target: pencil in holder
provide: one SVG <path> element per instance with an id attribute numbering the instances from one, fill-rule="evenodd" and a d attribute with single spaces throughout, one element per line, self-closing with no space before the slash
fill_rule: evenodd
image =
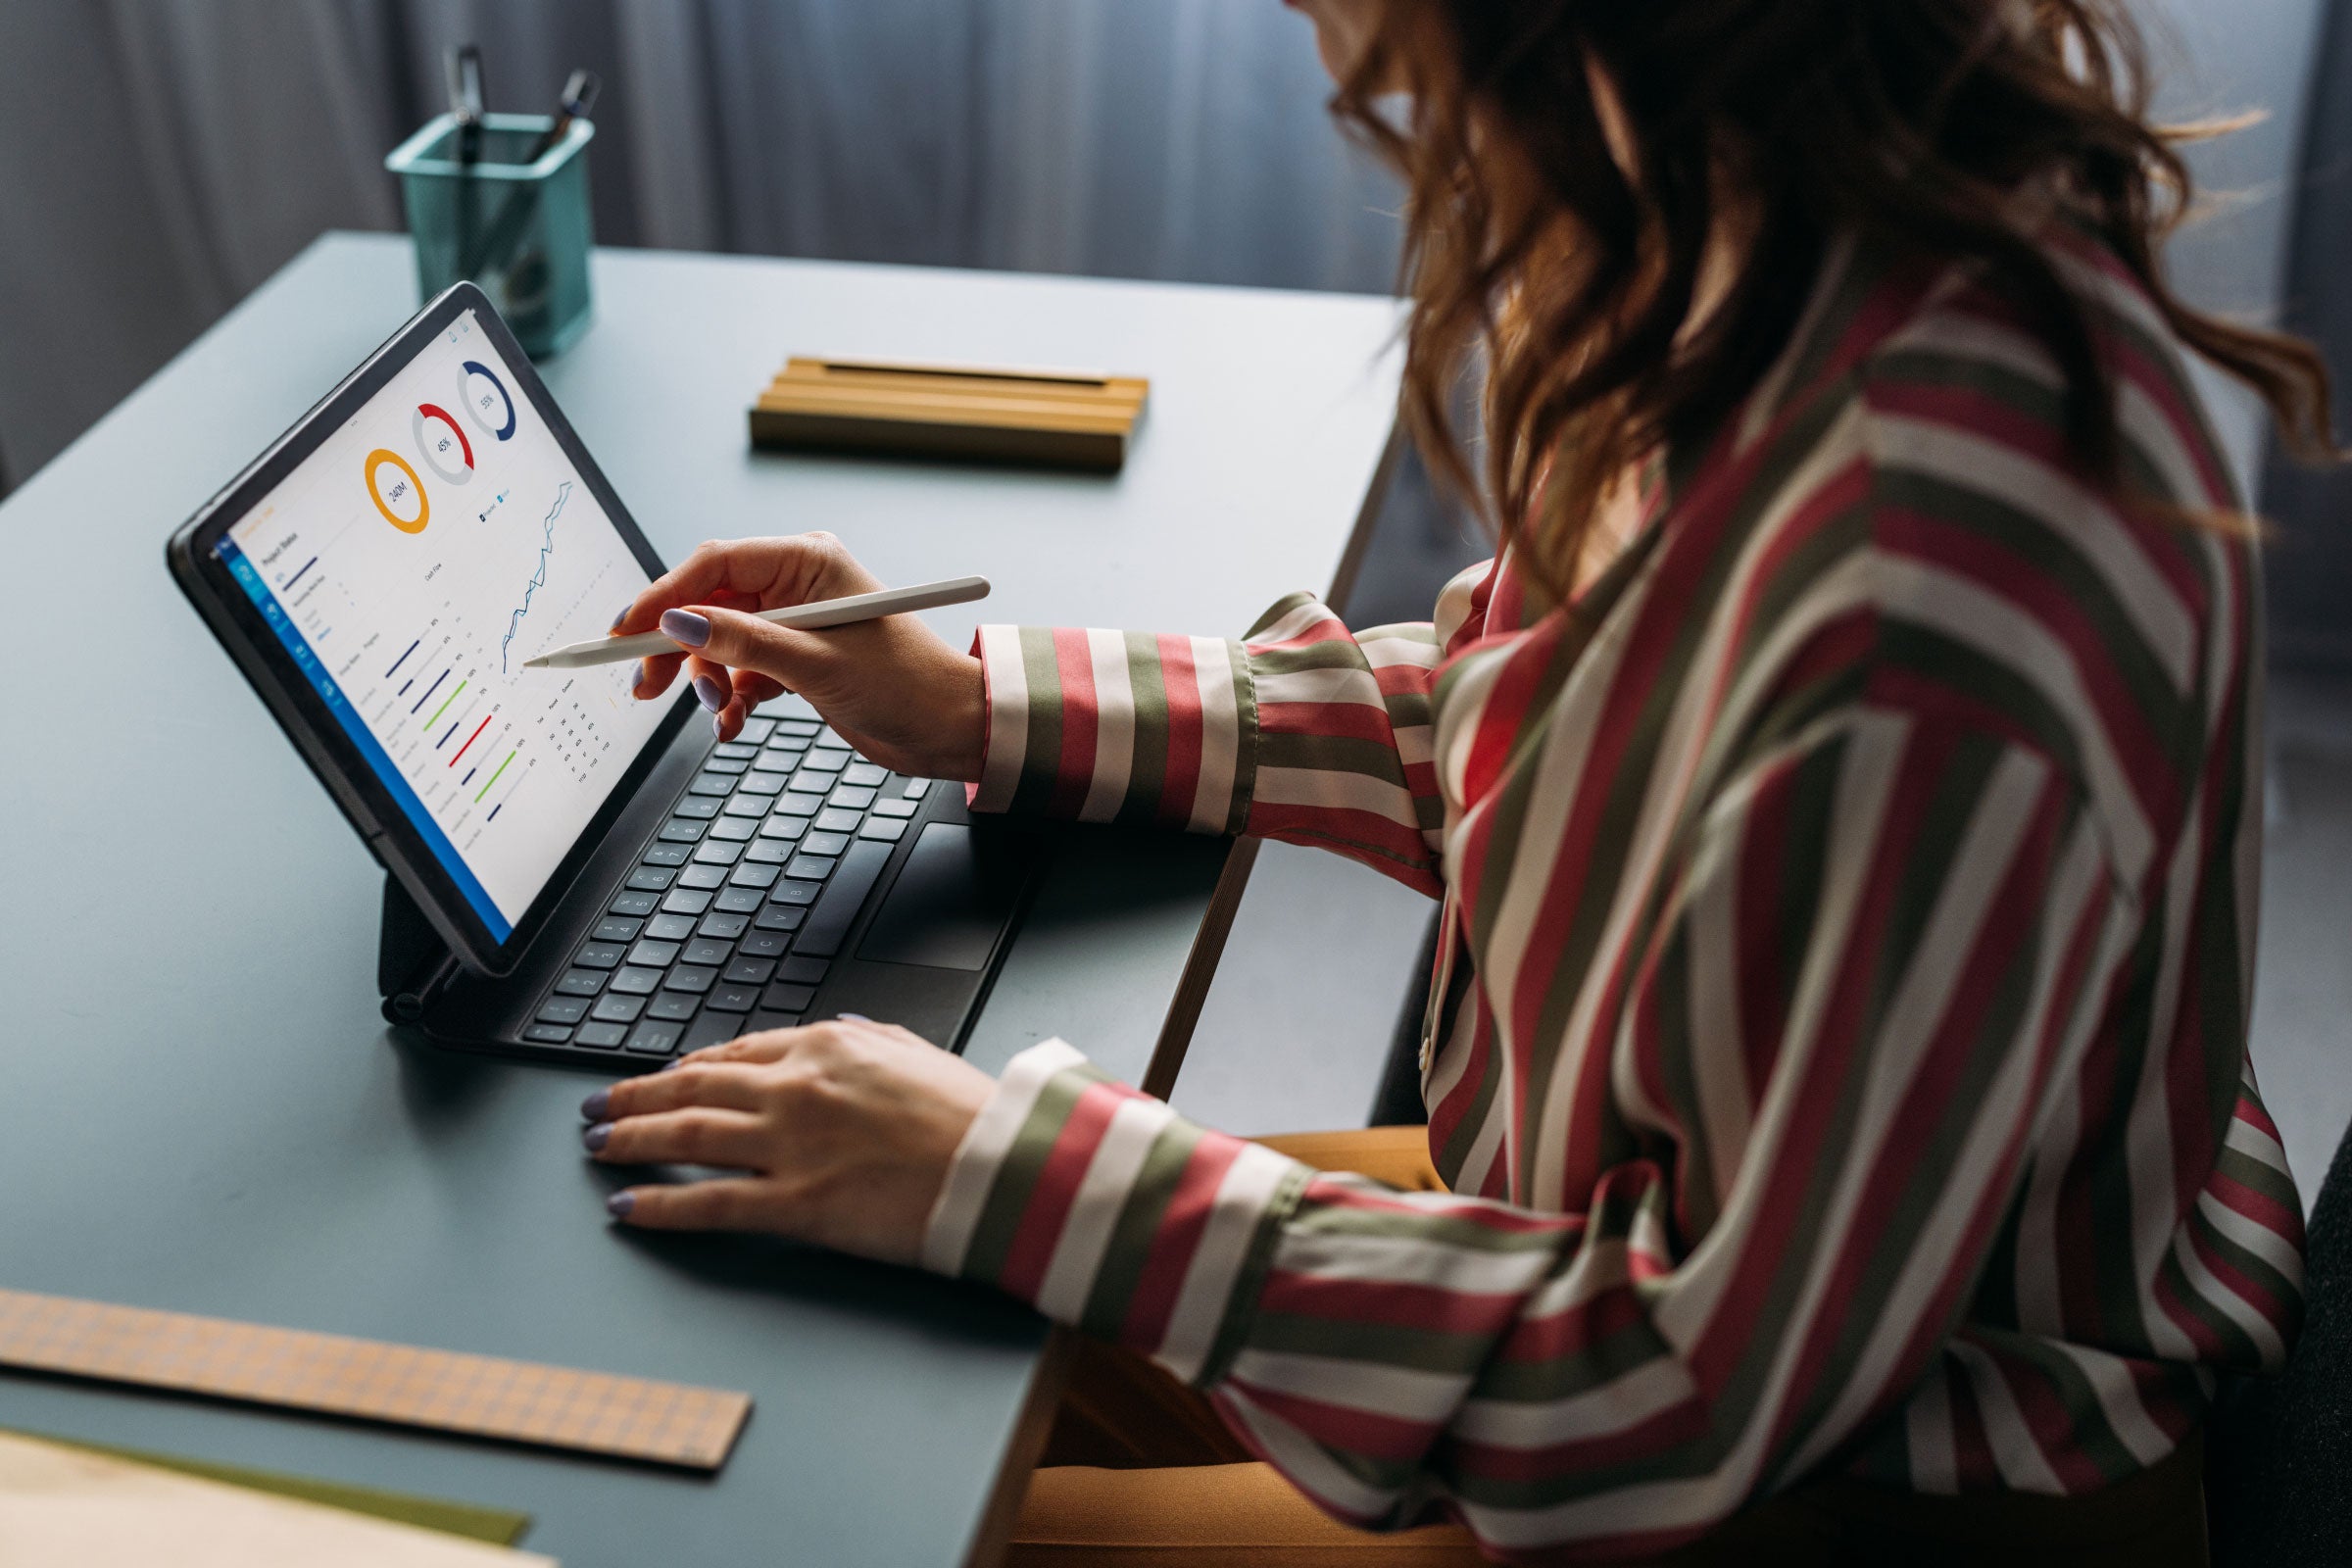
<path id="1" fill-rule="evenodd" d="M 536 359 L 557 353 L 576 339 L 588 322 L 590 310 L 589 254 L 591 227 L 585 149 L 595 130 L 590 121 L 574 118 L 557 143 L 535 159 L 530 156 L 554 122 L 548 116 L 493 114 L 481 117 L 477 158 L 466 164 L 457 157 L 458 119 L 445 113 L 423 126 L 385 159 L 386 168 L 399 177 L 416 255 L 420 297 L 428 300 L 461 278 L 470 278 L 487 293 L 525 351 Z"/>

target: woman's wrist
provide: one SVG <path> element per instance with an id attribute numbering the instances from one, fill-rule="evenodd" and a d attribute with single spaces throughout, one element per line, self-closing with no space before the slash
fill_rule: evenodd
<path id="1" fill-rule="evenodd" d="M 982 661 L 968 654 L 952 654 L 951 673 L 945 685 L 949 695 L 941 729 L 943 764 L 934 775 L 968 784 L 981 780 L 986 761 L 991 720 L 989 693 Z"/>

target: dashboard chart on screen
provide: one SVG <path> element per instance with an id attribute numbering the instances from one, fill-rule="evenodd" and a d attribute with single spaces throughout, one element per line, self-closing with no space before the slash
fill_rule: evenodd
<path id="1" fill-rule="evenodd" d="M 461 318 L 223 537 L 218 552 L 501 941 L 528 906 L 567 849 L 660 722 L 663 706 L 631 699 L 634 664 L 528 670 L 524 661 L 551 648 L 600 635 L 649 578 L 528 402 L 514 396 L 509 368 L 468 314 Z"/>

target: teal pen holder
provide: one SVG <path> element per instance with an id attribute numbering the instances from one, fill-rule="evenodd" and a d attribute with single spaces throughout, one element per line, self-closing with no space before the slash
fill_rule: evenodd
<path id="1" fill-rule="evenodd" d="M 575 340 L 589 322 L 591 224 L 585 150 L 595 130 L 587 120 L 574 119 L 558 144 L 533 162 L 522 163 L 554 122 L 548 116 L 483 115 L 476 159 L 469 165 L 459 162 L 456 117 L 445 114 L 424 125 L 385 159 L 385 168 L 400 178 L 422 299 L 428 300 L 463 277 L 483 287 L 525 351 L 535 358 L 556 354 Z"/>

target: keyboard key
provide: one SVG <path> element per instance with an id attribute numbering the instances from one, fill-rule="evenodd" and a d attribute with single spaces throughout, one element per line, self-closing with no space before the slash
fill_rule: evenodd
<path id="1" fill-rule="evenodd" d="M 728 887 L 716 896 L 715 906 L 722 911 L 750 914 L 758 912 L 763 901 L 762 891 L 756 888 Z"/>
<path id="2" fill-rule="evenodd" d="M 763 958 L 777 958 L 784 955 L 789 945 L 788 938 L 780 932 L 755 931 L 743 939 L 737 951 L 743 956 Z"/>
<path id="3" fill-rule="evenodd" d="M 750 1034 L 774 1029 L 799 1027 L 803 1021 L 803 1015 L 796 1012 L 785 1012 L 770 1010 L 760 1010 L 754 1013 L 745 1023 L 743 1033 Z"/>
<path id="4" fill-rule="evenodd" d="M 676 941 L 692 934 L 695 928 L 694 920 L 685 914 L 656 914 L 646 925 L 644 935 L 658 940 Z"/>
<path id="5" fill-rule="evenodd" d="M 646 1017 L 674 1022 L 685 1022 L 693 1017 L 698 1004 L 698 999 L 692 995 L 665 991 L 654 997 L 646 1008 Z"/>
<path id="6" fill-rule="evenodd" d="M 788 933 L 796 930 L 804 923 L 807 911 L 805 907 L 772 903 L 760 913 L 755 922 L 755 929 L 761 932 Z"/>
<path id="7" fill-rule="evenodd" d="M 888 846 L 861 841 L 851 847 L 795 944 L 795 951 L 816 956 L 831 956 L 837 953 L 893 853 Z"/>
<path id="8" fill-rule="evenodd" d="M 752 715 L 746 717 L 739 733 L 739 741 L 743 744 L 755 747 L 768 739 L 776 727 L 777 720 L 768 716 Z"/>
<path id="9" fill-rule="evenodd" d="M 749 914 L 731 911 L 724 911 L 711 914 L 705 918 L 698 929 L 700 935 L 730 941 L 742 935 L 751 923 Z"/>
<path id="10" fill-rule="evenodd" d="M 602 990 L 606 976 L 598 970 L 569 969 L 553 987 L 558 995 L 583 998 L 594 997 Z"/>
<path id="11" fill-rule="evenodd" d="M 592 1016 L 599 1021 L 621 1023 L 635 1022 L 645 1006 L 644 997 L 614 993 L 602 998 L 595 1004 Z"/>
<path id="12" fill-rule="evenodd" d="M 728 878 L 732 885 L 756 888 L 764 892 L 776 879 L 781 869 L 777 865 L 756 862 L 750 862 L 736 866 Z"/>
<path id="13" fill-rule="evenodd" d="M 777 966 L 775 960 L 756 957 L 738 957 L 725 968 L 721 978 L 729 983 L 749 986 L 756 989 L 766 984 L 774 976 Z"/>
<path id="14" fill-rule="evenodd" d="M 745 846 L 744 860 L 756 864 L 780 866 L 789 859 L 794 851 L 791 843 L 762 838 Z"/>
<path id="15" fill-rule="evenodd" d="M 627 1035 L 627 1027 L 621 1024 L 602 1022 L 590 1022 L 580 1026 L 574 1036 L 573 1044 L 600 1050 L 616 1050 Z"/>
<path id="16" fill-rule="evenodd" d="M 741 817 L 725 817 L 711 824 L 710 831 L 711 837 L 724 841 L 743 842 L 755 837 L 761 822 L 756 819 Z"/>
<path id="17" fill-rule="evenodd" d="M 860 760 L 853 763 L 842 772 L 842 782 L 846 785 L 877 787 L 885 783 L 889 775 L 887 770 L 874 763 Z"/>
<path id="18" fill-rule="evenodd" d="M 692 847 L 686 843 L 676 842 L 659 842 L 649 848 L 642 858 L 643 863 L 656 866 L 674 867 L 684 864 L 691 858 Z"/>
<path id="19" fill-rule="evenodd" d="M 804 837 L 800 845 L 804 853 L 820 856 L 837 856 L 847 850 L 850 840 L 848 833 L 830 833 L 813 831 Z"/>
<path id="20" fill-rule="evenodd" d="M 641 917 L 653 914 L 659 906 L 658 890 L 624 891 L 615 897 L 609 907 L 613 914 L 631 917 Z"/>
<path id="21" fill-rule="evenodd" d="M 782 772 L 755 772 L 746 775 L 740 783 L 738 797 L 766 797 L 775 795 L 784 789 L 785 777 Z"/>
<path id="22" fill-rule="evenodd" d="M 697 775 L 688 786 L 688 793 L 724 798 L 731 792 L 734 786 L 733 778 L 727 775 L 706 771 Z"/>
<path id="23" fill-rule="evenodd" d="M 859 810 L 844 808 L 837 804 L 820 810 L 813 819 L 811 825 L 818 830 L 839 834 L 854 834 L 862 819 Z"/>
<path id="24" fill-rule="evenodd" d="M 683 1026 L 671 1022 L 650 1021 L 639 1024 L 627 1040 L 625 1048 L 629 1054 L 655 1056 L 667 1056 L 675 1054 L 684 1032 Z"/>
<path id="25" fill-rule="evenodd" d="M 712 838 L 697 846 L 694 853 L 694 859 L 707 865 L 731 866 L 743 855 L 744 845 L 730 841 Z"/>
<path id="26" fill-rule="evenodd" d="M 678 878 L 678 887 L 714 890 L 725 885 L 727 869 L 724 865 L 693 864 L 683 869 Z"/>
<path id="27" fill-rule="evenodd" d="M 911 818 L 919 808 L 919 802 L 898 799 L 880 801 L 871 808 L 874 815 L 887 818 Z"/>
<path id="28" fill-rule="evenodd" d="M 712 748 L 711 756 L 728 760 L 749 760 L 758 755 L 760 748 L 757 742 L 739 739 L 735 741 L 720 743 Z"/>
<path id="29" fill-rule="evenodd" d="M 820 771 L 838 774 L 852 761 L 852 754 L 846 750 L 821 747 L 810 751 L 803 762 L 803 770 L 808 771 Z"/>
<path id="30" fill-rule="evenodd" d="M 687 945 L 683 957 L 688 964 L 708 966 L 720 966 L 728 962 L 733 951 L 731 943 L 717 938 L 699 938 Z"/>
<path id="31" fill-rule="evenodd" d="M 792 794 L 821 796 L 828 794 L 835 784 L 834 774 L 821 771 L 811 771 L 804 765 L 803 769 L 795 774 L 789 782 L 788 789 Z"/>
<path id="32" fill-rule="evenodd" d="M 574 963 L 580 967 L 610 970 L 619 964 L 627 950 L 620 944 L 590 941 L 583 944 L 574 955 Z"/>
<path id="33" fill-rule="evenodd" d="M 788 842 L 798 839 L 809 827 L 809 818 L 800 815 L 778 814 L 771 816 L 761 824 L 759 836 L 765 840 Z"/>
<path id="34" fill-rule="evenodd" d="M 774 978 L 786 982 L 810 985 L 820 983 L 829 969 L 830 959 L 795 955 L 779 965 Z"/>
<path id="35" fill-rule="evenodd" d="M 804 985 L 777 983 L 767 987 L 760 999 L 761 1008 L 798 1013 L 805 1012 L 814 994 L 814 988 Z"/>
<path id="36" fill-rule="evenodd" d="M 777 722 L 777 734 L 797 737 L 805 742 L 817 735 L 822 727 L 821 721 L 808 717 L 789 716 L 779 718 Z"/>
<path id="37" fill-rule="evenodd" d="M 573 1033 L 571 1026 L 543 1023 L 534 1023 L 523 1028 L 522 1037 L 526 1041 L 553 1045 L 568 1043 Z"/>
<path id="38" fill-rule="evenodd" d="M 586 1016 L 587 1004 L 584 998 L 573 996 L 557 996 L 549 999 L 536 1012 L 536 1020 L 544 1023 L 569 1025 L 576 1023 Z"/>
<path id="39" fill-rule="evenodd" d="M 661 986 L 662 978 L 661 970 L 638 966 L 624 966 L 615 972 L 611 982 L 612 990 L 621 994 L 638 996 L 649 995 Z"/>
<path id="40" fill-rule="evenodd" d="M 666 989 L 695 994 L 707 992 L 717 978 L 716 968 L 701 965 L 681 964 L 670 970 L 664 982 Z"/>
<path id="41" fill-rule="evenodd" d="M 835 789 L 828 798 L 829 804 L 834 807 L 860 811 L 874 803 L 877 793 L 873 788 L 843 785 Z"/>
<path id="42" fill-rule="evenodd" d="M 786 879 L 779 881 L 769 895 L 771 902 L 792 905 L 812 905 L 821 889 L 821 883 Z M 788 926 L 781 929 L 793 929 Z"/>
<path id="43" fill-rule="evenodd" d="M 899 842 L 910 824 L 906 821 L 878 817 L 868 821 L 860 828 L 858 836 L 863 839 L 891 843 Z"/>
<path id="44" fill-rule="evenodd" d="M 803 854 L 795 857 L 785 869 L 793 877 L 818 881 L 830 875 L 835 862 L 830 857 Z"/>
<path id="45" fill-rule="evenodd" d="M 783 751 L 770 748 L 753 762 L 753 771 L 745 776 L 744 787 L 748 788 L 755 782 L 769 776 L 781 777 L 793 770 L 804 754 L 798 749 Z"/>
<path id="46" fill-rule="evenodd" d="M 731 799 L 725 805 L 722 815 L 759 818 L 767 815 L 770 803 L 761 794 L 748 793 Z"/>
<path id="47" fill-rule="evenodd" d="M 679 1048 L 682 1054 L 733 1040 L 742 1032 L 743 1019 L 740 1015 L 713 1009 L 708 1010 L 686 1031 Z"/>
<path id="48" fill-rule="evenodd" d="M 760 989 L 757 985 L 722 984 L 713 988 L 706 1000 L 705 1005 L 710 1012 L 733 1013 L 746 1013 L 753 1009 L 759 1000 Z"/>
<path id="49" fill-rule="evenodd" d="M 700 841 L 708 828 L 704 822 L 685 817 L 673 817 L 664 824 L 658 836 L 662 842 L 690 845 Z"/>
<path id="50" fill-rule="evenodd" d="M 808 817 L 821 808 L 821 794 L 808 793 L 797 793 L 777 797 L 773 815 L 781 817 Z"/>
<path id="51" fill-rule="evenodd" d="M 902 795 L 906 799 L 919 802 L 927 793 L 930 787 L 930 781 L 926 779 L 908 779 L 903 787 Z"/>
<path id="52" fill-rule="evenodd" d="M 646 939 L 640 941 L 627 955 L 629 963 L 656 968 L 664 968 L 678 959 L 681 945 L 674 941 Z"/>
<path id="53" fill-rule="evenodd" d="M 720 798 L 702 796 L 687 796 L 672 807 L 672 815 L 694 819 L 706 820 L 718 814 L 724 802 Z"/>
<path id="54" fill-rule="evenodd" d="M 665 868 L 641 866 L 631 871 L 625 885 L 632 890 L 658 893 L 667 889 L 673 880 L 673 873 Z M 617 901 L 612 907 L 615 912 L 629 912 L 621 909 Z"/>
<path id="55" fill-rule="evenodd" d="M 726 758 L 714 756 L 705 761 L 704 767 L 705 771 L 716 774 L 739 775 L 746 771 L 749 765 L 748 760 L 740 758 Z"/>
<path id="56" fill-rule="evenodd" d="M 689 889 L 679 889 L 671 892 L 663 899 L 662 906 L 667 912 L 688 915 L 701 915 L 710 909 L 714 896 L 710 892 Z"/>

